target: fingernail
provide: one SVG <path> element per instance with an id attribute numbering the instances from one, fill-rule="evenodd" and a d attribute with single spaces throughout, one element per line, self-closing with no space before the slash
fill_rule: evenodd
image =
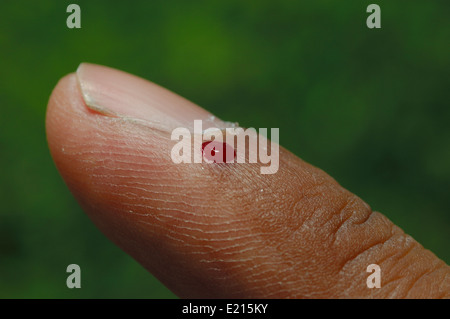
<path id="1" fill-rule="evenodd" d="M 77 68 L 77 77 L 85 103 L 91 109 L 106 116 L 127 118 L 144 121 L 151 126 L 166 130 L 172 130 L 177 127 L 193 128 L 194 120 L 202 120 L 204 129 L 211 127 L 224 128 L 229 124 L 218 119 L 205 110 L 184 98 L 156 84 L 125 72 L 99 65 L 83 63 Z"/>

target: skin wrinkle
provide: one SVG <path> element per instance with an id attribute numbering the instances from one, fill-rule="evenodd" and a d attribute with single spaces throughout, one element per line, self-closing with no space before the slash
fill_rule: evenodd
<path id="1" fill-rule="evenodd" d="M 214 246 L 206 244 L 203 242 L 196 244 L 190 243 L 183 239 L 181 239 L 177 236 L 170 235 L 172 234 L 176 234 L 173 230 L 172 232 L 168 232 L 167 237 L 179 243 L 183 246 L 186 246 L 192 248 L 200 248 L 210 250 L 218 251 Z M 190 253 L 183 252 L 185 256 L 190 256 L 197 255 L 196 259 L 204 256 L 208 257 L 210 253 L 209 251 L 199 251 L 193 250 L 188 252 Z M 233 251 L 227 252 L 221 252 L 224 256 L 229 255 L 235 255 L 238 250 L 240 254 L 243 251 L 236 249 L 241 246 L 233 246 Z M 211 263 L 224 261 L 222 259 L 218 260 L 204 259 L 199 259 L 199 263 L 206 262 Z M 251 248 L 253 249 L 248 249 L 243 252 L 254 250 L 257 248 Z M 185 239 L 192 239 L 188 235 Z M 226 259 L 227 262 L 233 262 L 229 259 Z M 236 259 L 236 261 L 240 261 L 243 259 Z M 248 272 L 248 267 L 244 269 Z M 230 249 L 227 247 L 222 250 Z"/>
<path id="2" fill-rule="evenodd" d="M 435 275 L 435 277 L 439 277 L 438 271 L 444 267 L 447 266 L 442 262 L 438 260 L 437 260 L 431 265 L 431 269 L 427 268 L 426 268 L 421 272 L 418 270 L 415 275 L 413 273 L 413 278 L 411 283 L 409 287 L 406 288 L 406 293 L 403 297 L 405 298 L 413 292 L 414 292 L 414 289 L 422 283 L 425 284 L 425 288 L 427 283 L 426 279 L 427 279 L 431 276 Z M 422 294 L 422 295 L 426 296 L 427 295 L 427 291 L 423 289 L 420 289 Z M 419 265 L 418 266 L 417 268 L 425 268 L 423 267 L 419 267 L 422 265 L 419 263 L 415 263 Z M 431 288 L 427 288 L 428 291 Z M 416 249 L 418 249 L 417 246 Z"/>
<path id="3" fill-rule="evenodd" d="M 450 298 L 450 293 L 444 289 L 441 288 L 446 284 L 449 285 L 450 279 L 450 277 L 448 273 L 445 268 L 446 268 L 446 264 L 442 264 L 441 269 L 438 271 L 443 274 L 443 278 L 442 277 L 442 275 L 438 276 L 442 278 L 442 279 L 439 283 L 439 288 L 435 289 L 434 290 L 438 292 L 440 291 L 442 292 L 439 296 L 438 298 Z M 429 282 L 431 279 L 431 285 L 433 282 L 433 278 L 431 278 L 431 273 L 427 278 Z M 424 293 L 424 298 L 426 298 L 426 296 Z"/>
<path id="4" fill-rule="evenodd" d="M 401 272 L 393 275 L 384 280 L 385 284 L 390 284 L 389 283 L 394 281 L 396 282 L 400 280 L 400 285 L 395 288 L 392 292 L 396 295 L 402 295 L 403 291 L 405 295 L 407 291 L 406 290 L 408 286 L 408 281 L 412 281 L 410 274 L 406 271 L 402 270 Z M 409 247 L 405 247 L 405 250 L 399 254 L 396 254 L 396 256 L 393 256 L 396 260 L 395 264 L 397 265 L 400 263 L 405 263 L 405 260 L 408 264 L 408 259 L 406 258 L 417 246 L 413 243 L 411 243 Z M 399 286 L 401 285 L 405 287 L 401 289 L 401 287 Z"/>
<path id="5" fill-rule="evenodd" d="M 317 210 L 313 210 L 312 214 L 309 214 L 307 218 L 307 219 L 306 219 L 302 221 L 292 229 L 290 229 L 291 233 L 291 236 L 300 230 L 301 230 L 305 222 L 309 219 L 320 220 L 322 219 L 315 216 L 317 214 Z M 336 214 L 327 214 L 331 216 L 328 220 L 325 220 L 325 225 L 328 221 L 332 220 L 334 215 Z M 341 205 L 341 207 L 337 209 L 337 211 L 341 211 L 343 206 L 344 208 L 347 204 L 343 205 Z M 324 223 L 319 223 L 316 227 L 323 227 L 323 225 Z M 297 202 L 294 207 L 296 207 L 298 208 L 300 202 Z M 302 194 L 301 198 L 303 199 L 305 198 L 304 194 Z"/>
<path id="6" fill-rule="evenodd" d="M 450 281 L 450 274 L 449 272 L 445 272 L 445 279 L 440 282 L 440 288 L 446 283 L 448 288 L 448 286 Z M 450 292 L 444 288 L 439 290 L 443 292 L 442 294 L 440 294 L 439 298 L 450 298 Z"/>
<path id="7" fill-rule="evenodd" d="M 190 204 L 186 201 L 174 200 L 163 199 L 151 197 L 141 196 L 143 195 L 137 195 L 137 193 L 127 192 L 128 193 L 123 192 L 119 193 L 109 192 L 113 195 L 120 196 L 124 196 L 129 195 L 128 198 L 136 197 L 140 197 L 141 199 L 146 200 L 164 203 L 174 203 L 184 205 L 190 207 L 210 208 L 209 207 L 211 206 L 205 205 L 195 205 Z M 122 185 L 118 184 L 118 185 L 114 184 L 104 183 L 98 183 L 98 185 L 116 186 L 121 189 Z M 142 188 L 138 187 L 130 187 L 129 185 L 128 189 L 137 190 L 138 190 L 142 192 L 148 192 Z M 103 177 L 105 176 L 99 175 L 95 177 Z M 156 194 L 153 191 L 152 194 Z M 165 192 L 164 195 L 168 195 Z"/>
<path id="8" fill-rule="evenodd" d="M 392 281 L 385 283 L 386 289 L 387 290 L 385 293 L 387 297 L 387 298 L 391 299 L 398 298 L 399 285 L 401 285 L 402 281 L 403 278 L 400 277 Z"/>
<path id="9" fill-rule="evenodd" d="M 343 227 L 345 227 L 344 224 L 353 217 L 356 213 L 357 212 L 352 209 L 351 208 L 351 213 L 346 216 L 345 212 L 349 210 L 348 208 L 352 205 L 354 204 L 355 198 L 350 198 L 349 200 L 345 201 L 343 206 L 337 211 L 341 212 L 337 215 L 340 217 L 339 220 L 331 232 L 333 235 L 333 240 L 332 245 L 335 245 L 337 234 L 338 231 Z"/>
<path id="10" fill-rule="evenodd" d="M 429 269 L 424 270 L 424 271 L 415 278 L 412 281 L 411 285 L 406 289 L 407 293 L 405 297 L 412 291 L 413 291 L 414 286 L 415 286 L 419 283 L 422 278 L 433 273 L 434 272 L 438 269 L 439 269 L 439 265 L 435 265 L 431 270 Z"/>
<path id="11" fill-rule="evenodd" d="M 134 181 L 130 181 L 130 176 L 133 180 L 133 178 L 139 179 L 141 177 L 137 176 L 118 175 L 114 174 L 97 174 L 91 173 L 91 176 L 98 178 L 104 178 L 113 177 L 117 179 L 119 179 L 123 178 L 126 183 L 128 188 L 133 188 L 141 191 L 148 192 L 156 194 L 158 194 L 157 192 L 154 192 L 146 189 L 142 187 L 139 187 L 133 186 L 133 184 L 144 185 L 142 186 L 161 187 L 172 187 L 172 185 L 157 183 L 158 184 L 146 183 L 142 183 Z M 171 194 L 171 193 L 166 192 L 164 193 L 159 193 L 159 194 L 168 195 L 175 195 L 175 193 Z M 115 184 L 111 184 L 110 182 L 110 185 L 114 185 L 122 187 L 122 184 L 119 183 Z M 180 196 L 189 196 L 191 195 L 184 194 L 180 194 Z M 181 188 L 183 187 L 173 186 L 175 188 Z"/>
<path id="12" fill-rule="evenodd" d="M 386 251 L 397 249 L 396 245 L 388 246 L 388 239 L 378 248 L 377 240 L 393 233 L 389 221 L 377 213 L 371 213 L 371 209 L 357 197 L 342 189 L 332 178 L 280 148 L 280 168 L 276 176 L 259 176 L 259 165 L 173 165 L 167 162 L 167 154 L 159 150 L 171 147 L 166 135 L 125 119 L 112 119 L 78 108 L 76 99 L 68 101 L 57 96 L 50 103 L 56 103 L 59 114 L 48 119 L 49 127 L 68 127 L 59 135 L 51 134 L 53 140 L 48 143 L 66 151 L 56 154 L 55 161 L 69 187 L 98 227 L 118 245 L 133 256 L 181 297 L 301 297 L 352 296 L 347 287 L 353 287 L 355 273 L 361 278 L 360 285 L 365 285 L 365 267 L 356 272 L 354 267 L 364 265 L 378 252 L 392 264 L 392 257 L 386 257 Z M 388 290 L 376 291 L 355 288 L 362 297 L 393 293 Z M 366 254 L 359 253 L 340 269 L 339 264 L 356 253 L 367 246 Z M 394 293 L 400 295 L 408 281 L 399 278 L 401 291 Z M 392 272 L 386 272 L 382 280 L 392 278 Z M 368 236 L 376 227 L 377 231 Z"/>
<path id="13" fill-rule="evenodd" d="M 245 267 L 244 269 L 242 264 L 237 264 L 235 268 L 236 269 L 243 268 L 243 269 L 242 273 L 235 272 L 234 274 L 232 273 L 223 278 L 223 279 L 230 280 L 239 276 L 243 274 L 243 275 L 247 274 L 246 278 L 251 281 L 254 276 L 265 278 L 266 278 L 267 274 L 269 273 L 273 273 L 273 269 L 267 269 L 262 271 L 254 272 L 256 265 L 252 267 Z M 288 277 L 283 277 L 281 278 L 282 282 L 288 282 L 284 279 Z M 272 265 L 279 265 L 279 263 L 272 263 Z M 220 270 L 220 267 L 216 269 Z M 280 281 L 276 282 L 280 284 Z"/>
<path id="14" fill-rule="evenodd" d="M 344 269 L 348 263 L 351 263 L 357 261 L 360 257 L 360 256 L 368 254 L 370 255 L 372 250 L 377 247 L 381 245 L 381 246 L 385 244 L 390 238 L 391 237 L 386 237 L 388 238 L 382 238 L 381 240 L 369 245 L 369 246 L 363 248 L 363 250 L 358 252 L 355 256 L 350 257 L 350 259 L 346 261 L 345 262 L 343 266 L 341 266 L 341 269 Z"/>
<path id="15" fill-rule="evenodd" d="M 190 240 L 202 242 L 202 244 L 205 240 L 205 237 L 192 235 L 195 231 L 199 232 L 203 235 L 209 236 L 210 235 L 219 235 L 217 234 L 223 235 L 223 232 L 204 232 L 200 230 L 194 228 L 188 227 L 174 226 L 179 230 L 190 230 L 189 235 L 183 234 L 179 234 L 176 232 L 180 238 L 183 237 L 188 237 Z M 250 236 L 238 236 L 232 237 L 228 236 L 225 238 L 211 238 L 206 241 L 209 243 L 222 243 L 222 242 L 226 243 L 235 241 L 239 240 L 254 239 Z M 216 251 L 228 250 L 235 247 L 240 247 L 245 245 L 239 244 L 233 244 L 235 245 L 220 247 L 215 247 Z M 243 250 L 240 249 L 239 252 L 244 252 L 248 250 L 251 250 L 255 247 L 251 247 Z M 246 243 L 257 243 L 257 240 L 251 240 Z M 189 243 L 186 245 L 190 245 Z"/>

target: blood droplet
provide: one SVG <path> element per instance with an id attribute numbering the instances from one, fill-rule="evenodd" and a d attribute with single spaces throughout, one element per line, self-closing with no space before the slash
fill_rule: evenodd
<path id="1" fill-rule="evenodd" d="M 233 162 L 236 157 L 236 152 L 233 147 L 232 147 L 226 143 L 214 141 L 208 141 L 202 143 L 202 152 L 204 158 L 211 162 L 218 163 L 229 163 Z"/>

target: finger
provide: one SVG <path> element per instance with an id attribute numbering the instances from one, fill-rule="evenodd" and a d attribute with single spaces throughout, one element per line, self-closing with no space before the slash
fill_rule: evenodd
<path id="1" fill-rule="evenodd" d="M 173 163 L 171 156 L 171 131 L 179 126 L 193 130 L 194 120 L 203 120 L 204 127 L 224 128 L 228 125 L 201 108 L 171 92 L 147 81 L 119 71 L 96 65 L 82 64 L 76 73 L 64 77 L 54 89 L 49 102 L 46 121 L 48 142 L 55 163 L 69 188 L 92 220 L 104 234 L 140 263 L 180 297 L 221 298 L 244 298 L 413 297 L 450 297 L 449 267 L 380 214 L 372 211 L 363 201 L 343 188 L 324 172 L 304 162 L 281 147 L 279 151 L 279 170 L 274 174 L 262 174 L 258 164 L 243 164 Z M 376 264 L 381 268 L 381 289 L 367 288 L 367 265 Z"/>

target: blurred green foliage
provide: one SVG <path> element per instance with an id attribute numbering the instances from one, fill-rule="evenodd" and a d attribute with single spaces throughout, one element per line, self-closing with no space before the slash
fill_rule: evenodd
<path id="1" fill-rule="evenodd" d="M 280 127 L 280 144 L 304 159 L 324 169 L 344 186 L 366 200 L 374 209 L 382 212 L 446 262 L 450 262 L 450 215 L 450 118 L 449 97 L 450 45 L 449 1 L 376 1 L 382 9 L 382 29 L 370 30 L 365 26 L 367 1 L 120 1 L 30 1 L 1 1 L 0 6 L 0 160 L 1 173 L 0 194 L 0 297 L 59 298 L 121 297 L 163 298 L 175 296 L 131 259 L 112 244 L 97 230 L 75 202 L 55 168 L 46 144 L 44 119 L 48 98 L 58 79 L 71 72 L 83 61 L 107 65 L 136 74 L 160 84 L 190 99 L 224 119 L 249 127 Z M 80 264 L 82 271 L 82 289 L 67 290 L 65 267 L 71 263 Z M 66 6 L 73 2 L 81 6 L 82 29 L 66 28 Z"/>

